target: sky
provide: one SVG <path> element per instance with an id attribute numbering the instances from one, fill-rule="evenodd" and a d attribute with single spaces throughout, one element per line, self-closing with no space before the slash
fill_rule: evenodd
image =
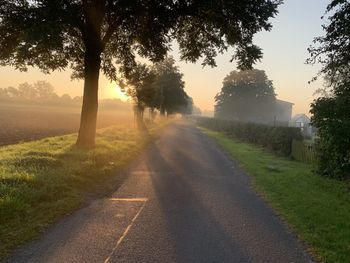
<path id="1" fill-rule="evenodd" d="M 273 27 L 270 32 L 262 31 L 255 36 L 255 43 L 263 49 L 264 58 L 254 67 L 265 71 L 269 79 L 273 81 L 278 98 L 294 103 L 293 114 L 308 113 L 310 104 L 314 98 L 313 94 L 316 89 L 322 85 L 321 81 L 307 84 L 315 76 L 321 67 L 317 65 L 313 66 L 304 64 L 309 55 L 307 49 L 312 43 L 313 38 L 323 34 L 321 16 L 323 15 L 329 0 L 285 0 L 283 5 L 279 6 L 279 13 L 276 18 L 271 20 Z M 177 64 L 184 75 L 186 92 L 194 99 L 195 104 L 203 110 L 212 111 L 214 107 L 214 97 L 220 91 L 224 77 L 231 71 L 236 69 L 235 63 L 229 63 L 232 53 L 228 52 L 217 57 L 217 68 L 203 67 L 199 60 L 196 64 L 181 62 L 177 51 L 176 43 L 171 54 L 177 60 Z M 59 95 L 67 93 L 73 96 L 81 96 L 83 91 L 83 81 L 71 80 L 69 70 L 53 73 L 46 75 L 35 69 L 31 69 L 27 72 L 20 72 L 8 67 L 0 67 L 0 88 L 17 85 L 24 82 L 32 83 L 38 80 L 45 80 L 51 83 Z M 118 97 L 125 99 L 124 95 L 110 82 L 101 75 L 99 95 L 100 98 L 113 98 Z"/>

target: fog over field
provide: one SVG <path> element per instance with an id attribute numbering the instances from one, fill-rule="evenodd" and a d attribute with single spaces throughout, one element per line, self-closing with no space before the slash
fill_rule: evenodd
<path id="1" fill-rule="evenodd" d="M 67 94 L 59 96 L 55 93 L 55 89 L 48 82 L 37 82 L 32 85 L 27 83 L 19 85 L 17 88 L 10 87 L 0 89 L 0 145 L 5 145 L 47 137 L 77 132 L 79 128 L 82 101 L 82 97 L 76 97 L 72 98 Z M 133 125 L 133 115 L 131 103 L 122 101 L 118 99 L 105 99 L 100 101 L 97 126 L 101 128 L 113 125 Z"/>

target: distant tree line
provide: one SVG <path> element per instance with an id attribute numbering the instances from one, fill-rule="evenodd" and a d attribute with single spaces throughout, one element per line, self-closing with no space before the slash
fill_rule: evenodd
<path id="1" fill-rule="evenodd" d="M 33 103 L 43 105 L 72 106 L 80 108 L 84 97 L 80 96 L 71 97 L 69 94 L 64 94 L 60 96 L 55 92 L 55 88 L 48 82 L 44 81 L 37 81 L 32 84 L 26 82 L 18 85 L 17 87 L 0 88 L 0 101 L 4 103 L 27 103 L 31 104 Z M 129 103 L 125 103 L 119 99 L 104 99 L 100 101 L 100 105 L 102 108 L 119 109 L 122 107 L 130 109 Z"/>
<path id="2" fill-rule="evenodd" d="M 21 84 L 16 87 L 0 88 L 0 99 L 3 100 L 26 101 L 33 100 L 40 101 L 57 100 L 61 99 L 64 100 L 68 99 L 71 100 L 71 97 L 67 94 L 60 96 L 56 94 L 52 85 L 45 81 L 38 81 L 33 84 L 30 84 L 26 82 Z"/>

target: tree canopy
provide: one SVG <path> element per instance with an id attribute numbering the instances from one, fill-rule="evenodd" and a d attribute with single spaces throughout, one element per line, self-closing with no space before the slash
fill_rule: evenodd
<path id="1" fill-rule="evenodd" d="M 260 48 L 253 44 L 253 37 L 258 31 L 271 29 L 270 18 L 276 15 L 278 6 L 282 0 L 225 0 L 221 1 L 203 0 L 134 0 L 33 0 L 0 0 L 0 64 L 13 66 L 18 69 L 25 70 L 29 67 L 36 66 L 47 73 L 56 70 L 62 70 L 70 67 L 73 71 L 72 77 L 84 78 L 84 95 L 80 129 L 77 144 L 83 147 L 90 147 L 94 145 L 97 113 L 98 89 L 98 81 L 100 69 L 111 80 L 116 80 L 119 69 L 127 75 L 136 65 L 135 59 L 136 55 L 147 58 L 154 62 L 161 61 L 170 49 L 171 41 L 175 39 L 179 45 L 181 59 L 193 62 L 201 58 L 203 65 L 215 66 L 215 57 L 217 53 L 226 51 L 228 47 L 235 47 L 232 59 L 236 60 L 240 69 L 250 68 L 254 62 L 261 58 L 262 52 Z"/>
<path id="2" fill-rule="evenodd" d="M 193 1 L 149 0 L 85 0 L 81 1 L 69 0 L 39 0 L 31 1 L 15 0 L 11 1 L 0 0 L 0 47 L 0 60 L 3 65 L 12 65 L 21 70 L 26 70 L 28 66 L 37 66 L 45 72 L 70 67 L 74 70 L 74 77 L 83 77 L 84 55 L 90 47 L 102 53 L 102 70 L 111 79 L 115 80 L 117 69 L 114 65 L 122 65 L 124 70 L 131 70 L 135 65 L 135 54 L 149 58 L 153 61 L 159 61 L 164 57 L 169 49 L 170 42 L 174 38 L 178 40 L 182 60 L 195 61 L 204 55 L 203 65 L 215 65 L 214 59 L 218 51 L 222 52 L 230 46 L 236 47 L 233 58 L 237 59 L 240 67 L 250 67 L 256 60 L 261 58 L 261 49 L 252 43 L 253 35 L 263 29 L 270 30 L 271 24 L 267 21 L 277 13 L 277 6 L 282 2 L 277 0 L 217 1 L 209 1 L 197 0 Z"/>
<path id="3" fill-rule="evenodd" d="M 170 114 L 178 113 L 189 114 L 193 101 L 187 94 L 184 89 L 183 75 L 175 64 L 175 60 L 171 57 L 167 57 L 167 58 L 150 66 L 143 64 L 138 64 L 127 76 L 124 81 L 119 81 L 120 86 L 125 90 L 127 95 L 132 98 L 139 112 L 142 116 L 145 108 L 148 106 L 151 110 L 158 109 L 163 116 L 165 113 Z"/>
<path id="4" fill-rule="evenodd" d="M 185 84 L 183 80 L 183 75 L 175 64 L 175 60 L 171 57 L 167 57 L 164 61 L 156 63 L 153 67 L 157 77 L 156 78 L 154 84 L 155 88 L 158 92 L 158 108 L 162 114 L 172 114 L 182 112 L 183 108 L 187 106 L 188 100 L 188 96 L 184 90 Z"/>
<path id="5" fill-rule="evenodd" d="M 332 85 L 342 81 L 346 82 L 350 82 L 350 67 L 349 69 L 350 56 L 349 52 L 350 48 L 350 3 L 346 0 L 332 0 L 330 4 L 327 7 L 327 13 L 331 13 L 330 17 L 328 17 L 328 23 L 322 26 L 325 33 L 325 35 L 314 38 L 314 45 L 309 48 L 310 58 L 306 61 L 311 64 L 319 63 L 323 66 L 319 74 L 325 77 L 328 84 Z"/>
<path id="6" fill-rule="evenodd" d="M 220 118 L 231 119 L 247 122 L 264 122 L 273 120 L 273 114 L 275 107 L 275 97 L 276 97 L 273 86 L 272 81 L 268 79 L 264 71 L 255 69 L 254 70 L 238 71 L 233 71 L 224 78 L 223 86 L 220 92 L 216 95 L 215 99 L 216 103 L 215 108 L 215 116 Z"/>
<path id="7" fill-rule="evenodd" d="M 150 67 L 145 64 L 139 64 L 134 67 L 132 71 L 128 74 L 128 78 L 122 81 L 118 81 L 123 91 L 125 91 L 127 95 L 131 98 L 139 109 L 142 110 L 146 107 L 150 107 L 156 103 L 156 91 L 154 87 L 154 83 L 156 76 L 155 71 Z"/>

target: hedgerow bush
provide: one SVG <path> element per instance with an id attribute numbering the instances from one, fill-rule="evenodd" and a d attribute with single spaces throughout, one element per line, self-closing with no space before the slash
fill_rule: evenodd
<path id="1" fill-rule="evenodd" d="M 325 176 L 343 179 L 350 178 L 350 82 L 335 87 L 333 91 L 333 96 L 329 97 L 321 97 L 317 99 L 311 104 L 312 122 L 315 127 L 317 127 L 319 139 L 316 145 L 318 148 L 318 166 L 317 173 Z"/>
<path id="2" fill-rule="evenodd" d="M 196 120 L 198 125 L 212 130 L 223 132 L 229 136 L 247 142 L 262 146 L 271 150 L 280 155 L 290 156 L 292 148 L 292 144 L 293 140 L 302 140 L 301 130 L 297 128 L 287 127 L 276 127 L 262 124 L 248 123 L 239 122 L 213 118 L 202 117 L 198 117 Z"/>

